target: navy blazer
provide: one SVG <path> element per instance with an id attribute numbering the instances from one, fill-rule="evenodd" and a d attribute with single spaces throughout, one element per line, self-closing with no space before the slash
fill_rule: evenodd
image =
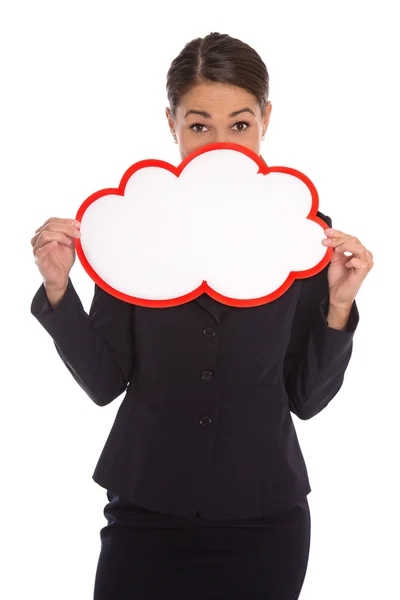
<path id="1" fill-rule="evenodd" d="M 33 298 L 31 312 L 50 335 L 61 358 L 75 379 L 94 403 L 103 407 L 125 393 L 93 475 L 94 482 L 136 505 L 153 511 L 190 518 L 198 515 L 212 519 L 234 519 L 253 518 L 292 507 L 311 491 L 307 470 L 298 441 L 291 413 L 302 419 L 310 419 L 324 409 L 340 389 L 352 352 L 353 335 L 359 320 L 358 309 L 354 301 L 346 331 L 327 327 L 328 292 L 327 267 L 318 274 L 295 282 L 280 298 L 259 307 L 241 308 L 225 306 L 205 294 L 194 300 L 177 307 L 151 309 L 130 304 L 111 296 L 96 285 L 88 316 L 69 278 L 66 294 L 54 310 L 49 305 L 43 283 Z M 318 214 L 331 227 L 331 218 Z"/>

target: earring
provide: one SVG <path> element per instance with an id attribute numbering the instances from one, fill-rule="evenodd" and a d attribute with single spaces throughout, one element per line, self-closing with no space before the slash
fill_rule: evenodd
<path id="1" fill-rule="evenodd" d="M 261 139 L 263 142 L 265 139 L 265 133 L 263 133 Z"/>
<path id="2" fill-rule="evenodd" d="M 174 142 L 176 145 L 178 142 L 176 134 L 173 134 Z"/>

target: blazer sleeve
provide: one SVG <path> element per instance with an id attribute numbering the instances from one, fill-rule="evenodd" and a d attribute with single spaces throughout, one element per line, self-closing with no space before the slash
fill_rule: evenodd
<path id="1" fill-rule="evenodd" d="M 329 289 L 327 275 L 329 264 L 321 272 L 314 276 L 300 280 L 301 286 L 292 326 L 289 342 L 284 361 L 283 375 L 291 412 L 303 420 L 310 419 L 322 411 L 340 390 L 352 354 L 354 333 L 358 325 L 359 319 L 358 308 L 354 300 L 346 329 L 342 331 L 328 327 L 326 318 L 329 305 Z M 325 220 L 331 228 L 331 218 L 324 216 Z"/>
<path id="2" fill-rule="evenodd" d="M 116 298 L 107 293 L 95 284 L 95 290 L 89 313 L 86 312 L 69 277 L 66 293 L 54 310 L 48 301 L 44 285 L 40 286 L 31 303 L 31 312 L 52 338 L 57 351 L 70 373 L 95 404 L 105 406 L 122 394 L 127 388 L 133 368 L 134 359 L 133 328 L 133 316 L 132 305 Z"/>

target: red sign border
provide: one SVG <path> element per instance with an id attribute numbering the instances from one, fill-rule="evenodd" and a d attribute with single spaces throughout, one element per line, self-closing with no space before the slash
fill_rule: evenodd
<path id="1" fill-rule="evenodd" d="M 177 298 L 160 300 L 152 300 L 134 297 L 123 293 L 112 287 L 100 277 L 91 266 L 85 255 L 79 237 L 75 242 L 76 253 L 84 269 L 94 282 L 106 292 L 119 299 L 139 306 L 153 308 L 164 308 L 176 306 L 189 302 L 206 293 L 214 299 L 224 304 L 235 307 L 251 307 L 263 305 L 277 299 L 287 291 L 296 279 L 307 278 L 320 273 L 330 261 L 333 249 L 328 247 L 323 258 L 316 266 L 304 271 L 291 271 L 284 283 L 275 291 L 262 297 L 242 300 L 228 297 L 220 294 L 204 281 L 198 288 L 189 293 Z M 299 171 L 291 168 L 278 166 L 268 167 L 263 158 L 247 148 L 238 144 L 228 143 L 214 143 L 200 147 L 189 155 L 176 167 L 165 161 L 154 159 L 147 159 L 138 162 L 129 167 L 122 177 L 118 188 L 109 188 L 100 190 L 92 194 L 83 202 L 78 210 L 75 219 L 80 222 L 87 208 L 94 202 L 103 196 L 112 194 L 123 196 L 128 181 L 134 173 L 143 168 L 152 167 L 164 168 L 178 177 L 189 163 L 197 157 L 207 152 L 223 149 L 227 149 L 241 152 L 253 160 L 259 167 L 258 174 L 267 175 L 272 172 L 289 174 L 298 178 L 306 184 L 310 191 L 312 199 L 312 206 L 307 218 L 317 223 L 325 230 L 328 226 L 322 219 L 317 216 L 319 202 L 317 190 L 309 178 Z"/>

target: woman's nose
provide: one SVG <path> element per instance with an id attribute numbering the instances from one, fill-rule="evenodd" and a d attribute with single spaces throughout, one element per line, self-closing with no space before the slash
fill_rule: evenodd
<path id="1" fill-rule="evenodd" d="M 214 143 L 222 143 L 229 142 L 229 132 L 223 131 L 216 131 L 214 134 L 213 139 Z"/>

